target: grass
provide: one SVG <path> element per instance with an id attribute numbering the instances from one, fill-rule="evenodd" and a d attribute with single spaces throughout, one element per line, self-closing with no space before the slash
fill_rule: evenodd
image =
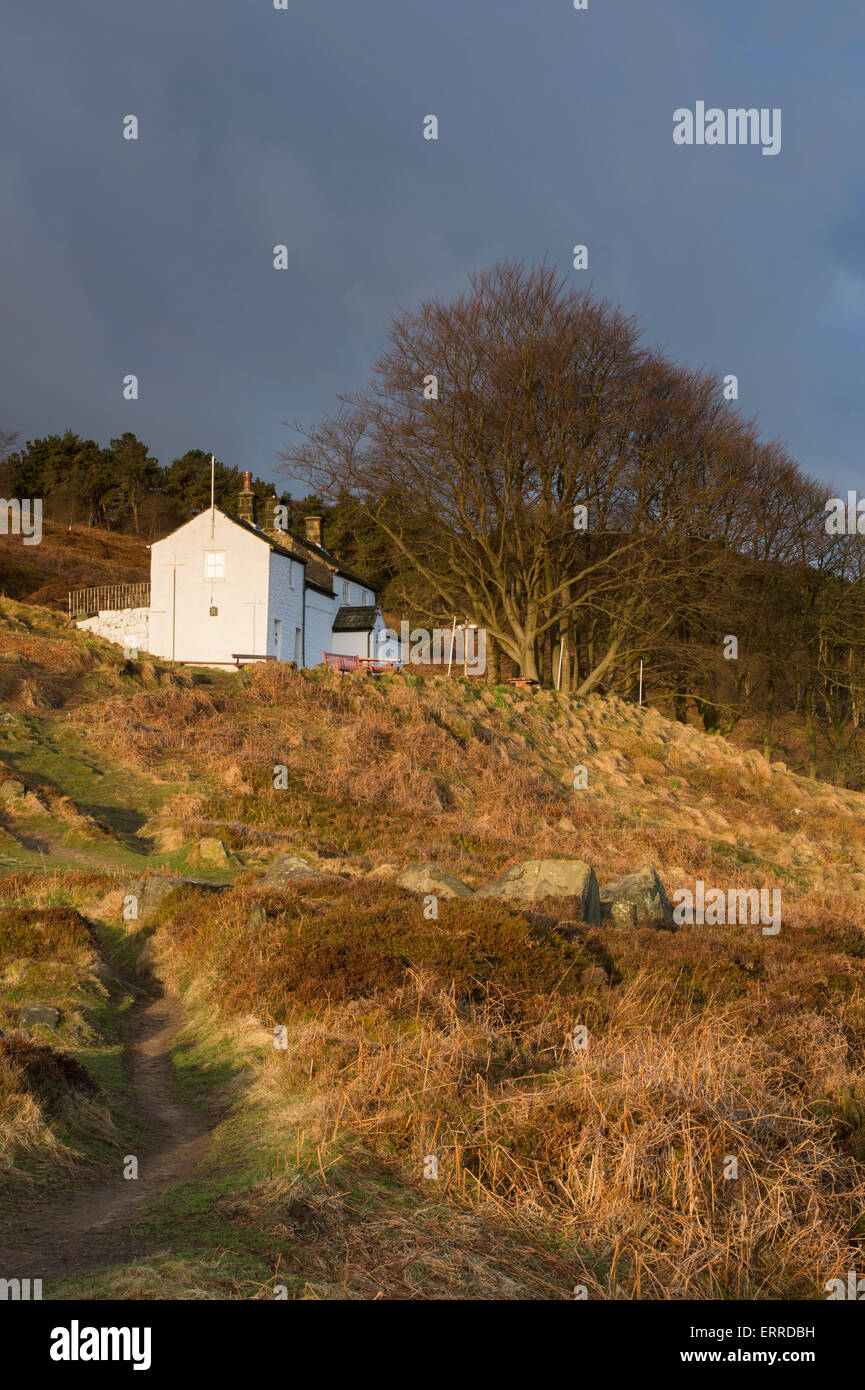
<path id="1" fill-rule="evenodd" d="M 251 1017 L 230 1018 L 216 1010 L 200 975 L 186 982 L 187 1018 L 174 1055 L 178 1077 L 187 1094 L 215 1120 L 211 1149 L 196 1181 L 164 1193 L 138 1219 L 134 1233 L 155 1248 L 150 1258 L 58 1284 L 52 1294 L 58 1298 L 293 1299 L 568 1296 L 570 1270 L 553 1241 L 501 1216 L 454 1209 L 446 1197 L 405 1179 L 397 1163 L 347 1140 L 339 1156 L 323 1151 L 305 1101 L 297 1097 L 269 1031 Z"/>
<path id="2" fill-rule="evenodd" d="M 592 1298 L 820 1298 L 825 1280 L 860 1266 L 865 1235 L 865 862 L 862 796 L 771 770 L 751 753 L 620 702 L 517 693 L 460 679 L 347 677 L 264 667 L 212 679 L 124 665 L 105 643 L 85 641 L 9 600 L 0 611 L 0 655 L 28 655 L 24 684 L 9 686 L 16 723 L 1 726 L 0 757 L 47 801 L 48 815 L 29 826 L 46 851 L 26 847 L 27 824 L 4 802 L 2 856 L 17 871 L 1 885 L 0 962 L 6 1006 L 61 1000 L 61 1031 L 40 1038 L 97 1078 L 116 1135 L 125 1124 L 120 1043 L 126 999 L 118 977 L 130 976 L 147 935 L 104 921 L 93 941 L 90 901 L 120 881 L 82 870 L 172 868 L 193 873 L 195 839 L 222 838 L 235 858 L 207 875 L 234 885 L 218 897 L 185 890 L 161 907 L 150 943 L 187 1008 L 174 1062 L 182 1087 L 214 1122 L 214 1142 L 197 1181 L 160 1197 L 139 1219 L 154 1255 L 68 1286 L 84 1297 L 273 1298 L 281 1286 L 291 1298 L 567 1297 L 582 1282 Z M 770 939 L 751 927 L 585 930 L 561 901 L 514 913 L 493 901 L 440 901 L 438 920 L 424 919 L 421 902 L 370 870 L 434 860 L 476 887 L 525 857 L 580 857 L 594 863 L 601 883 L 651 861 L 667 886 L 782 887 L 783 931 Z M 14 1066 L 11 1099 L 19 1120 L 0 1128 L 18 1182 L 100 1161 L 98 1126 L 85 1124 L 92 1099 L 70 1087 L 69 1108 L 51 1108 Z M 276 852 L 302 852 L 330 874 L 266 893 L 256 876 Z M 573 790 L 574 764 L 590 769 L 587 791 Z M 274 790 L 273 766 L 288 767 L 288 788 Z M 273 1047 L 273 1026 L 286 1027 L 286 1049 Z M 164 831 L 180 837 L 175 849 L 158 851 Z M 438 1178 L 423 1177 L 428 1157 L 438 1159 Z"/>
<path id="3" fill-rule="evenodd" d="M 5 1036 L 0 1039 L 0 1221 L 13 1216 L 19 1196 L 84 1170 L 95 1170 L 114 1159 L 119 1147 L 133 1140 L 139 1129 L 128 1105 L 128 1088 L 123 1062 L 124 1019 L 136 995 L 135 973 L 141 943 L 126 939 L 112 951 L 110 929 L 102 936 L 67 900 L 75 894 L 44 881 L 22 878 L 0 881 L 0 1028 Z M 21 1031 L 22 1010 L 31 1005 L 49 1005 L 58 1009 L 61 1017 L 56 1029 L 40 1024 Z"/>
<path id="4" fill-rule="evenodd" d="M 783 940 L 769 944 L 749 930 L 616 931 L 611 943 L 618 988 L 568 969 L 576 948 L 541 921 L 454 901 L 426 940 L 419 907 L 385 885 L 348 899 L 324 895 L 318 882 L 293 889 L 254 932 L 248 925 L 251 897 L 244 888 L 220 899 L 216 913 L 189 894 L 159 929 L 167 966 L 211 1020 L 260 1030 L 258 1102 L 245 1101 L 211 1156 L 220 1173 L 244 1173 L 244 1223 L 257 1224 L 283 1182 L 315 1175 L 314 1209 L 334 1187 L 365 1193 L 372 1170 L 386 1176 L 386 1210 L 401 1191 L 418 1228 L 428 1210 L 423 1169 L 427 1154 L 439 1159 L 436 1197 L 470 1241 L 483 1228 L 490 1253 L 527 1240 L 548 1272 L 564 1259 L 569 1272 L 558 1293 L 582 1281 L 594 1298 L 813 1298 L 836 1271 L 856 1267 L 865 1230 L 861 1054 L 863 923 L 849 921 L 824 941 L 811 899 L 795 902 Z M 286 1175 L 233 1167 L 254 1141 L 273 1157 L 275 1133 L 294 1127 L 296 1154 L 283 1150 Z M 288 1048 L 276 1052 L 268 1032 L 274 1021 L 287 1025 Z M 572 1047 L 573 1028 L 582 1022 L 589 1034 L 585 1052 Z M 441 1286 L 420 1281 L 416 1295 L 439 1296 Z M 471 1296 L 492 1296 L 493 1283 L 481 1281 Z M 533 1296 L 534 1284 L 517 1282 L 520 1296 Z M 739 1177 L 724 1177 L 732 1156 Z M 288 1099 L 289 1124 L 277 1117 Z"/>

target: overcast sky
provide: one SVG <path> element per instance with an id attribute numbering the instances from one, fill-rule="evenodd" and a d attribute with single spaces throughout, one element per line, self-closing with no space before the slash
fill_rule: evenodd
<path id="1" fill-rule="evenodd" d="M 212 450 L 224 461 L 274 477 L 287 419 L 316 417 L 334 405 L 336 392 L 364 385 L 392 314 L 429 296 L 449 297 L 465 287 L 467 272 L 506 257 L 552 259 L 580 286 L 621 304 L 674 359 L 739 377 L 741 409 L 757 416 L 765 437 L 781 437 L 806 469 L 845 488 L 861 485 L 865 300 L 865 9 L 842 0 L 654 0 L 591 0 L 585 13 L 564 0 L 321 0 L 195 0 L 11 0 L 0 20 L 0 324 L 0 422 L 24 439 L 69 428 L 101 442 L 131 428 L 165 464 L 191 447 Z M 782 149 L 774 158 L 755 147 L 680 147 L 673 144 L 673 111 L 700 102 L 719 107 L 782 108 Z M 589 246 L 589 273 L 570 268 L 575 243 Z M 122 400 L 126 373 L 140 377 L 140 400 Z M 421 124 L 428 113 L 439 119 L 439 140 L 425 141 Z M 138 142 L 122 139 L 123 116 L 141 121 Z M 288 245 L 289 270 L 272 269 L 276 243 Z"/>

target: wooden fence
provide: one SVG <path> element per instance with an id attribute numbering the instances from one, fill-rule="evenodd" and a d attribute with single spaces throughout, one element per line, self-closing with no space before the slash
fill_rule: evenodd
<path id="1" fill-rule="evenodd" d="M 120 610 L 130 608 L 147 608 L 150 604 L 150 582 L 108 584 L 68 592 L 68 608 L 70 620 L 84 619 L 95 615 L 102 610 Z"/>

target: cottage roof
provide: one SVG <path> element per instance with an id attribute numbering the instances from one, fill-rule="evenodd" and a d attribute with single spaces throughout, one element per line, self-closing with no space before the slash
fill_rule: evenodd
<path id="1" fill-rule="evenodd" d="M 368 631 L 374 628 L 380 611 L 370 604 L 364 606 L 342 606 L 337 612 L 334 618 L 333 627 L 333 632 Z"/>
<path id="2" fill-rule="evenodd" d="M 307 566 L 308 561 L 304 556 L 289 549 L 274 539 L 274 534 L 264 531 L 260 528 L 234 516 L 223 514 L 228 520 L 265 542 L 274 551 Z"/>
<path id="3" fill-rule="evenodd" d="M 312 568 L 309 578 L 316 569 L 320 574 L 324 569 L 330 574 L 336 573 L 339 577 L 347 579 L 375 592 L 369 581 L 346 567 L 330 551 L 305 538 L 290 532 L 280 532 L 269 530 L 268 535 L 281 535 L 308 554 Z"/>
<path id="4" fill-rule="evenodd" d="M 271 527 L 264 528 L 227 513 L 217 506 L 216 511 L 226 519 L 266 543 L 272 550 L 305 566 L 304 579 L 306 585 L 330 597 L 334 596 L 333 575 L 350 580 L 375 593 L 372 585 L 362 577 L 343 566 L 337 558 L 324 548 L 289 531 L 279 531 Z"/>

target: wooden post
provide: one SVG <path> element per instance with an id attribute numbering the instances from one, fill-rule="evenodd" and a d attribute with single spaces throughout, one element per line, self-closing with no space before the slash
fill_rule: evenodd
<path id="1" fill-rule="evenodd" d="M 170 659 L 173 665 L 175 660 L 176 626 L 176 570 L 180 567 L 185 567 L 183 562 L 177 562 L 175 557 L 172 562 L 166 562 L 166 567 L 172 568 L 172 613 L 171 636 L 171 655 Z"/>

